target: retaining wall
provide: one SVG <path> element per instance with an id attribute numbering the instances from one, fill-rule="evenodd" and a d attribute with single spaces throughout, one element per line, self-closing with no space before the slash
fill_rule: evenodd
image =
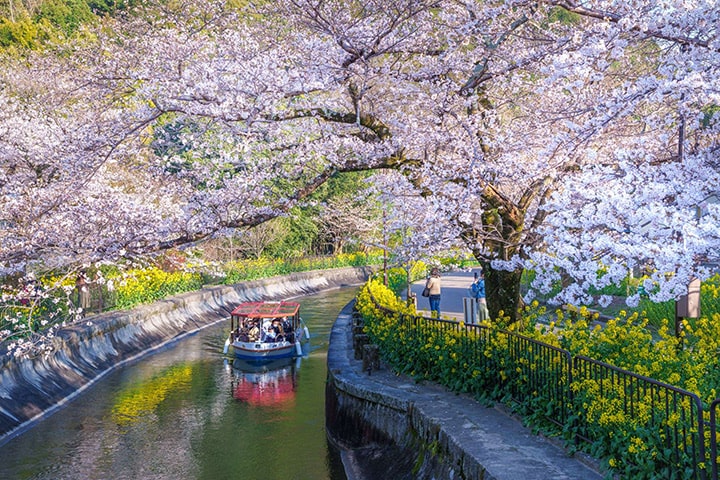
<path id="1" fill-rule="evenodd" d="M 212 286 L 125 311 L 117 311 L 88 317 L 85 321 L 61 330 L 54 341 L 55 350 L 49 355 L 31 359 L 16 359 L 6 355 L 0 356 L 0 445 L 20 433 L 36 421 L 58 409 L 114 368 L 136 359 L 198 330 L 226 319 L 236 304 L 246 301 L 273 300 L 309 294 L 332 288 L 364 283 L 373 270 L 370 266 L 306 272 L 241 283 L 231 286 Z M 5 352 L 6 346 L 0 346 L 0 351 Z"/>
<path id="2" fill-rule="evenodd" d="M 343 459 L 348 478 L 360 479 L 389 478 L 396 480 L 412 480 L 423 478 L 446 480 L 457 478 L 492 479 L 479 464 L 457 465 L 458 458 L 447 455 L 447 442 L 439 449 L 438 441 L 442 434 L 442 425 L 432 421 L 419 408 L 411 388 L 406 389 L 403 380 L 393 381 L 393 374 L 386 371 L 374 371 L 366 372 L 358 369 L 360 363 L 353 356 L 353 315 L 351 302 L 339 315 L 331 332 L 328 355 L 328 380 L 326 386 L 326 427 L 329 439 L 343 452 Z M 466 456 L 462 449 L 455 447 L 454 452 L 461 459 Z"/>

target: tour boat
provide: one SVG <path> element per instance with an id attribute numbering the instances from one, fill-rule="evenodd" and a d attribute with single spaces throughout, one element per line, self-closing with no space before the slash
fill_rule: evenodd
<path id="1" fill-rule="evenodd" d="M 266 362 L 278 359 L 298 357 L 303 355 L 303 346 L 309 339 L 309 332 L 299 314 L 300 304 L 295 302 L 281 301 L 263 301 L 259 302 L 246 302 L 239 305 L 231 312 L 230 321 L 230 333 L 224 347 L 225 354 L 232 345 L 236 357 L 250 362 Z"/>

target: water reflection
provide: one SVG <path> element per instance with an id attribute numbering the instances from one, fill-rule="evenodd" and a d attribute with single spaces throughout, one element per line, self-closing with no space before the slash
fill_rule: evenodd
<path id="1" fill-rule="evenodd" d="M 297 380 L 297 373 L 303 358 L 299 357 L 295 359 L 280 359 L 260 365 L 236 359 L 232 363 L 232 378 L 231 382 L 233 398 L 254 407 L 267 407 L 283 409 L 291 409 L 295 407 Z"/>
<path id="2" fill-rule="evenodd" d="M 141 420 L 154 412 L 170 394 L 183 394 L 189 390 L 192 378 L 192 367 L 186 364 L 173 366 L 143 382 L 131 386 L 119 394 L 111 411 L 112 419 L 118 426 L 127 426 Z"/>

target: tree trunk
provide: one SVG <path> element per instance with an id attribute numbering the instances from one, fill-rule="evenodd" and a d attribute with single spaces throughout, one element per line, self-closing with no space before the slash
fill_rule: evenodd
<path id="1" fill-rule="evenodd" d="M 479 233 L 473 229 L 468 232 L 468 238 L 472 241 L 474 257 L 481 262 L 485 275 L 486 297 L 490 319 L 507 318 L 511 324 L 519 319 L 518 311 L 522 305 L 520 288 L 523 269 L 508 271 L 492 269 L 489 259 L 509 260 L 521 250 L 521 242 L 524 225 L 524 203 L 517 205 L 492 187 L 487 187 L 484 192 L 483 197 L 484 208 L 482 218 L 482 229 Z M 477 241 L 482 237 L 482 242 Z"/>
<path id="2" fill-rule="evenodd" d="M 519 269 L 514 271 L 494 270 L 489 264 L 482 267 L 485 274 L 486 297 L 489 314 L 491 319 L 508 318 L 511 323 L 519 320 L 518 311 L 522 305 L 521 296 L 521 281 L 523 270 Z"/>

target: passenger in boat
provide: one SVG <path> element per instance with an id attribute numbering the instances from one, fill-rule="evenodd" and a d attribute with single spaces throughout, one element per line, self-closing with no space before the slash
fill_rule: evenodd
<path id="1" fill-rule="evenodd" d="M 244 322 L 237 328 L 236 333 L 236 339 L 242 342 L 246 342 L 250 341 L 249 338 L 249 329 L 247 323 Z"/>
<path id="2" fill-rule="evenodd" d="M 251 321 L 249 329 L 248 334 L 249 341 L 254 342 L 258 341 L 260 338 L 260 331 L 257 320 L 252 320 L 254 321 Z"/>
<path id="3" fill-rule="evenodd" d="M 263 324 L 262 333 L 264 342 L 271 343 L 276 341 L 276 334 L 271 322 L 267 319 Z"/>
<path id="4" fill-rule="evenodd" d="M 275 341 L 284 341 L 286 336 L 281 322 L 280 318 L 275 318 L 272 322 L 271 329 L 273 330 L 274 334 Z"/>
<path id="5" fill-rule="evenodd" d="M 289 342 L 294 342 L 294 333 L 292 323 L 290 319 L 288 318 L 283 318 L 281 322 L 282 323 L 282 327 L 285 335 L 285 339 Z"/>

